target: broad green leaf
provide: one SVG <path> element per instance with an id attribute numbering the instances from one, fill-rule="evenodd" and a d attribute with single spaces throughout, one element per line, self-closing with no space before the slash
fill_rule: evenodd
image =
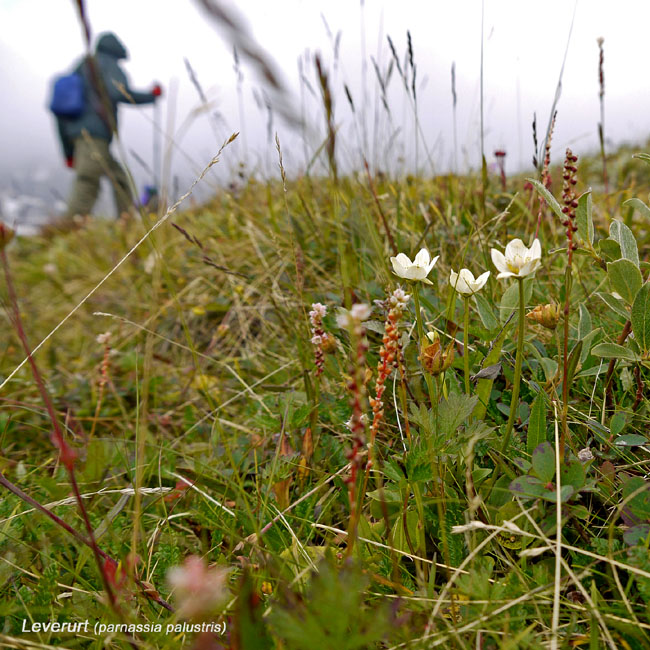
<path id="1" fill-rule="evenodd" d="M 502 297 L 501 303 L 499 308 L 500 314 L 500 320 L 502 324 L 509 318 L 513 311 L 519 310 L 519 294 L 518 281 L 514 281 L 511 285 L 505 292 Z M 531 300 L 533 287 L 532 278 L 524 280 L 524 292 L 526 304 Z M 515 315 L 512 322 L 516 323 L 518 319 Z"/>
<path id="2" fill-rule="evenodd" d="M 407 511 L 406 517 L 398 517 L 392 529 L 392 540 L 394 548 L 405 553 L 418 553 L 418 516 L 416 511 Z M 406 519 L 406 528 L 404 524 L 404 519 Z"/>
<path id="3" fill-rule="evenodd" d="M 610 225 L 609 235 L 613 239 L 620 245 L 622 258 L 632 261 L 638 268 L 639 264 L 639 259 L 637 243 L 632 231 L 621 221 L 614 219 Z"/>
<path id="4" fill-rule="evenodd" d="M 627 501 L 627 505 L 634 515 L 642 519 L 650 519 L 650 483 L 639 476 L 635 476 L 628 479 L 622 486 L 622 498 Z M 636 492 L 635 496 L 630 496 Z"/>
<path id="5" fill-rule="evenodd" d="M 529 178 L 528 180 L 534 187 L 560 220 L 565 221 L 567 217 L 563 213 L 560 205 L 553 195 L 548 191 L 544 185 L 537 180 Z"/>
<path id="6" fill-rule="evenodd" d="M 650 524 L 638 524 L 627 529 L 623 534 L 623 541 L 630 546 L 633 546 L 640 543 L 644 544 L 650 534 Z"/>
<path id="7" fill-rule="evenodd" d="M 630 318 L 633 332 L 636 340 L 646 354 L 650 349 L 650 282 L 646 282 L 638 292 L 632 306 Z"/>
<path id="8" fill-rule="evenodd" d="M 591 245 L 594 240 L 594 230 L 592 214 L 592 199 L 591 192 L 589 191 L 582 194 L 578 200 L 578 206 L 576 210 L 576 222 L 578 230 L 578 236 L 585 242 Z"/>
<path id="9" fill-rule="evenodd" d="M 637 361 L 638 359 L 637 355 L 632 351 L 625 347 L 614 343 L 600 343 L 592 348 L 592 354 L 599 357 L 608 358 L 619 358 L 633 361 Z"/>
<path id="10" fill-rule="evenodd" d="M 609 237 L 601 239 L 597 242 L 597 249 L 601 257 L 605 259 L 605 260 L 614 261 L 621 258 L 621 248 L 618 242 Z"/>
<path id="11" fill-rule="evenodd" d="M 557 372 L 558 367 L 558 363 L 554 360 L 549 358 L 544 357 L 540 359 L 540 365 L 541 365 L 545 375 L 546 381 L 551 381 L 555 376 Z"/>
<path id="12" fill-rule="evenodd" d="M 628 312 L 623 301 L 615 297 L 610 294 L 601 292 L 597 292 L 596 295 L 607 304 L 610 309 L 616 313 L 622 316 L 627 320 L 629 316 Z"/>
<path id="13" fill-rule="evenodd" d="M 646 437 L 638 434 L 628 434 L 617 437 L 614 443 L 615 446 L 624 447 L 633 447 L 647 445 L 649 441 Z"/>
<path id="14" fill-rule="evenodd" d="M 530 475 L 524 475 L 513 480 L 509 485 L 510 491 L 521 497 L 528 498 L 533 498 L 540 497 L 546 490 L 546 488 L 538 478 Z"/>
<path id="15" fill-rule="evenodd" d="M 609 279 L 613 290 L 617 293 L 629 304 L 633 302 L 636 295 L 642 284 L 642 277 L 638 266 L 628 259 L 621 259 L 607 264 L 607 270 Z"/>
<path id="16" fill-rule="evenodd" d="M 458 427 L 470 416 L 478 401 L 478 397 L 451 393 L 447 401 L 443 399 L 439 406 L 438 415 L 438 434 L 447 439 L 456 434 Z"/>
<path id="17" fill-rule="evenodd" d="M 626 425 L 626 418 L 625 414 L 621 412 L 616 412 L 612 417 L 610 421 L 610 434 L 612 437 L 617 436 L 621 433 Z"/>
<path id="18" fill-rule="evenodd" d="M 650 218 L 650 209 L 644 202 L 637 198 L 633 198 L 624 202 L 623 206 L 629 207 L 638 211 L 641 215 L 647 219 Z"/>
<path id="19" fill-rule="evenodd" d="M 563 503 L 567 501 L 574 494 L 575 490 L 572 485 L 561 485 L 560 492 L 560 502 Z M 557 502 L 557 492 L 554 488 L 554 490 L 549 490 L 544 492 L 541 496 L 544 499 L 553 502 Z"/>
<path id="20" fill-rule="evenodd" d="M 579 460 L 574 459 L 572 460 L 565 460 L 561 467 L 560 474 L 560 482 L 562 486 L 571 485 L 577 492 L 584 486 L 586 477 L 584 466 Z"/>
<path id="21" fill-rule="evenodd" d="M 536 475 L 543 483 L 547 483 L 552 480 L 555 475 L 556 464 L 555 463 L 555 452 L 550 442 L 543 442 L 534 449 L 532 456 L 532 464 L 533 470 Z"/>
<path id="22" fill-rule="evenodd" d="M 540 392 L 536 397 L 532 405 L 527 434 L 527 447 L 528 453 L 532 455 L 535 449 L 546 440 L 546 425 L 547 407 L 544 395 Z"/>
<path id="23" fill-rule="evenodd" d="M 584 303 L 580 303 L 579 308 L 579 315 L 578 338 L 579 340 L 583 340 L 592 330 L 592 320 L 588 310 Z"/>
<path id="24" fill-rule="evenodd" d="M 579 362 L 582 366 L 591 352 L 594 340 L 602 334 L 602 328 L 597 328 L 588 333 L 582 340 L 583 345 Z"/>
<path id="25" fill-rule="evenodd" d="M 489 302 L 483 295 L 476 293 L 474 296 L 477 310 L 480 318 L 484 326 L 487 330 L 493 330 L 498 327 L 499 323 Z"/>

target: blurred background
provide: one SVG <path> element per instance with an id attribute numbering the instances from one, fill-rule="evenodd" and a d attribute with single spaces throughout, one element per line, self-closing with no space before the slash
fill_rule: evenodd
<path id="1" fill-rule="evenodd" d="M 110 29 L 125 43 L 131 57 L 122 64 L 134 89 L 149 90 L 155 81 L 162 84 L 165 94 L 157 116 L 151 107 L 120 107 L 120 144 L 114 151 L 131 170 L 139 187 L 161 176 L 172 197 L 184 193 L 232 132 L 241 133 L 194 193 L 195 200 L 203 201 L 222 187 L 234 187 L 252 175 L 263 178 L 279 176 L 275 133 L 279 138 L 288 175 L 327 172 L 327 154 L 320 148 L 328 132 L 315 60 L 318 52 L 332 95 L 339 169 L 346 173 L 361 169 L 365 157 L 374 172 L 434 174 L 475 170 L 481 165 L 481 85 L 483 89 L 483 148 L 488 164 L 494 164 L 496 150 L 505 151 L 508 173 L 533 168 L 532 116 L 537 115 L 538 146 L 542 146 L 564 65 L 553 146 L 557 163 L 568 145 L 581 155 L 599 151 L 599 36 L 604 39 L 606 149 L 625 143 L 645 144 L 650 128 L 650 97 L 644 72 L 650 5 L 644 2 L 491 0 L 458 0 L 454 3 L 413 0 L 332 0 L 320 3 L 309 0 L 244 0 L 236 3 L 223 0 L 88 0 L 84 3 L 94 36 Z M 0 0 L 0 86 L 3 90 L 0 126 L 0 210 L 6 222 L 27 226 L 62 210 L 74 172 L 65 168 L 52 117 L 46 107 L 53 77 L 71 70 L 85 50 L 76 4 L 71 0 Z M 105 187 L 95 213 L 111 214 L 110 194 Z M 161 169 L 153 171 L 155 133 L 161 146 Z M 268 83 L 269 72 L 276 78 L 275 86 Z M 226 28 L 224 15 L 235 27 Z"/>

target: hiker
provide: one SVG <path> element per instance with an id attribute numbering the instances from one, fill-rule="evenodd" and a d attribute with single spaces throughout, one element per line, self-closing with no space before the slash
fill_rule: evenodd
<path id="1" fill-rule="evenodd" d="M 75 169 L 76 175 L 64 220 L 66 224 L 90 214 L 99 192 L 101 176 L 106 175 L 112 183 L 118 217 L 130 212 L 133 205 L 133 198 L 126 172 L 110 153 L 109 146 L 114 132 L 117 132 L 117 106 L 119 102 L 135 104 L 151 104 L 162 94 L 161 87 L 156 84 L 150 92 L 139 92 L 130 88 L 126 76 L 118 64 L 119 60 L 128 58 L 127 49 L 113 33 L 104 33 L 97 41 L 95 57 L 90 61 L 85 57 L 75 69 L 83 89 L 78 116 L 61 116 L 50 106 L 57 116 L 57 126 L 67 166 Z"/>

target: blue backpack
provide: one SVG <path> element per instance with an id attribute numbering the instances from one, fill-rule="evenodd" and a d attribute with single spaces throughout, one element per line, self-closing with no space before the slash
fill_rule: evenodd
<path id="1" fill-rule="evenodd" d="M 72 119 L 80 117 L 83 112 L 85 107 L 84 84 L 82 75 L 76 72 L 68 75 L 61 76 L 55 79 L 52 89 L 51 100 L 49 106 L 51 112 L 58 117 Z"/>

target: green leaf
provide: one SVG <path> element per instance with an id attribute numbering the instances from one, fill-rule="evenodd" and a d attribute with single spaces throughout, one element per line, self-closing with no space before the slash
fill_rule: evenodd
<path id="1" fill-rule="evenodd" d="M 418 515 L 416 511 L 407 511 L 405 518 L 401 516 L 396 520 L 392 530 L 392 540 L 394 548 L 405 553 L 417 553 L 418 547 L 417 527 L 418 523 Z M 406 528 L 404 525 L 404 519 L 406 519 Z M 409 544 L 409 540 L 412 547 Z"/>
<path id="2" fill-rule="evenodd" d="M 438 413 L 438 434 L 446 440 L 455 434 L 459 426 L 470 416 L 476 405 L 478 400 L 478 396 L 468 396 L 464 394 L 452 394 L 449 395 L 448 400 L 444 400 L 440 403 Z"/>
<path id="3" fill-rule="evenodd" d="M 546 381 L 551 381 L 555 376 L 557 372 L 558 367 L 558 363 L 554 360 L 549 358 L 544 357 L 539 360 L 545 375 Z"/>
<path id="4" fill-rule="evenodd" d="M 533 498 L 540 497 L 546 490 L 539 478 L 529 475 L 524 475 L 513 480 L 509 485 L 510 491 L 521 497 L 528 498 Z"/>
<path id="5" fill-rule="evenodd" d="M 563 214 L 561 206 L 552 194 L 548 191 L 544 185 L 537 180 L 529 178 L 527 180 L 532 184 L 556 215 L 562 221 L 566 221 L 566 215 Z"/>
<path id="6" fill-rule="evenodd" d="M 638 292 L 632 306 L 630 318 L 633 332 L 636 340 L 646 355 L 650 349 L 650 282 L 646 282 Z"/>
<path id="7" fill-rule="evenodd" d="M 579 315 L 578 338 L 579 340 L 583 340 L 592 330 L 592 320 L 588 310 L 584 303 L 580 303 L 579 308 Z"/>
<path id="8" fill-rule="evenodd" d="M 565 460 L 561 467 L 560 476 L 560 480 L 561 486 L 570 485 L 577 491 L 584 487 L 586 476 L 583 464 L 578 460 L 572 459 L 574 460 Z"/>
<path id="9" fill-rule="evenodd" d="M 477 310 L 482 323 L 487 330 L 494 330 L 498 327 L 499 323 L 489 302 L 483 295 L 476 293 L 474 296 Z"/>
<path id="10" fill-rule="evenodd" d="M 612 437 L 617 436 L 622 432 L 626 425 L 626 418 L 625 414 L 621 412 L 616 412 L 612 417 L 610 421 L 610 434 Z"/>
<path id="11" fill-rule="evenodd" d="M 560 502 L 563 503 L 567 501 L 574 494 L 575 490 L 572 485 L 562 485 L 560 489 Z M 544 499 L 553 502 L 557 502 L 557 492 L 554 488 L 554 490 L 549 490 L 544 492 L 541 496 Z"/>
<path id="12" fill-rule="evenodd" d="M 609 279 L 613 290 L 617 293 L 627 302 L 631 305 L 642 284 L 642 277 L 638 266 L 628 259 L 621 259 L 614 262 L 607 263 L 607 270 Z"/>
<path id="13" fill-rule="evenodd" d="M 567 361 L 567 365 L 566 376 L 569 387 L 573 381 L 580 358 L 583 345 L 583 341 L 579 341 L 573 348 L 570 353 Z"/>
<path id="14" fill-rule="evenodd" d="M 582 340 L 583 345 L 579 361 L 580 365 L 584 364 L 592 349 L 592 345 L 595 339 L 602 334 L 602 328 L 597 328 L 588 333 Z"/>
<path id="15" fill-rule="evenodd" d="M 641 213 L 641 215 L 647 219 L 650 219 L 650 209 L 644 202 L 637 198 L 633 198 L 625 201 L 622 205 L 634 209 Z"/>
<path id="16" fill-rule="evenodd" d="M 625 347 L 614 343 L 600 343 L 592 348 L 592 354 L 599 357 L 608 358 L 619 358 L 633 361 L 637 361 L 638 359 L 637 355 L 632 351 Z"/>
<path id="17" fill-rule="evenodd" d="M 512 313 L 514 311 L 518 310 L 519 306 L 519 296 L 518 281 L 516 281 L 507 289 L 503 295 L 499 309 L 500 313 L 500 322 L 505 323 Z M 532 278 L 524 279 L 524 294 L 526 303 L 527 305 L 532 296 L 533 287 Z M 516 315 L 512 322 L 517 322 L 517 318 Z"/>
<path id="18" fill-rule="evenodd" d="M 592 199 L 591 192 L 589 191 L 582 194 L 578 200 L 578 206 L 576 210 L 576 220 L 578 231 L 578 236 L 585 242 L 592 245 L 594 240 L 594 230 L 592 214 Z"/>
<path id="19" fill-rule="evenodd" d="M 639 259 L 637 243 L 632 231 L 621 221 L 614 219 L 610 225 L 609 235 L 613 239 L 620 245 L 622 258 L 632 261 L 638 268 L 639 264 Z"/>
<path id="20" fill-rule="evenodd" d="M 643 161 L 650 164 L 650 154 L 645 153 L 641 152 L 641 153 L 634 154 L 632 157 Z"/>
<path id="21" fill-rule="evenodd" d="M 650 483 L 646 481 L 641 477 L 636 476 L 628 479 L 622 486 L 622 498 L 626 501 L 629 508 L 634 515 L 642 519 L 650 519 Z M 628 501 L 628 498 L 637 491 L 639 492 Z"/>
<path id="22" fill-rule="evenodd" d="M 535 449 L 546 440 L 546 425 L 547 407 L 544 395 L 540 392 L 536 397 L 532 405 L 527 434 L 527 447 L 528 453 L 532 455 Z"/>
<path id="23" fill-rule="evenodd" d="M 536 447 L 532 455 L 532 467 L 534 472 L 543 483 L 548 483 L 554 478 L 556 466 L 555 463 L 555 453 L 552 445 L 548 442 L 543 442 Z"/>
<path id="24" fill-rule="evenodd" d="M 623 301 L 607 293 L 597 292 L 596 295 L 607 304 L 610 309 L 619 315 L 623 316 L 627 320 L 629 316 L 628 312 Z"/>
<path id="25" fill-rule="evenodd" d="M 619 243 L 610 237 L 601 239 L 597 243 L 597 249 L 601 257 L 613 261 L 621 258 L 621 249 Z"/>
<path id="26" fill-rule="evenodd" d="M 628 434 L 626 435 L 620 436 L 614 441 L 614 445 L 620 447 L 630 447 L 643 446 L 648 444 L 648 439 L 644 436 L 637 434 Z"/>
<path id="27" fill-rule="evenodd" d="M 479 379 L 476 385 L 475 393 L 478 399 L 473 415 L 478 420 L 483 420 L 485 416 L 492 389 L 494 379 L 489 379 Z M 492 343 L 492 349 L 485 358 L 483 362 L 483 367 L 488 367 L 498 363 L 501 353 L 503 342 L 510 327 L 504 327 L 501 333 Z"/>

